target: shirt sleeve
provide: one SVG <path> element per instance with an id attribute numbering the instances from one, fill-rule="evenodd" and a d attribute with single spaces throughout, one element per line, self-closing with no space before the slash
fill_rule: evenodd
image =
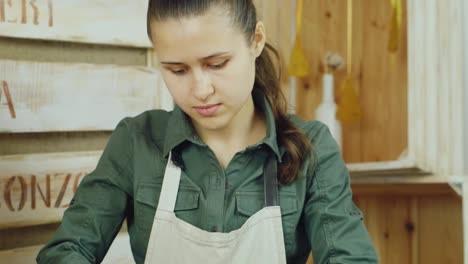
<path id="1" fill-rule="evenodd" d="M 124 119 L 118 125 L 112 134 L 95 170 L 83 178 L 68 208 L 65 212 L 61 224 L 53 237 L 39 252 L 36 259 L 38 264 L 55 263 L 64 263 L 68 264 L 81 263 L 100 263 L 104 257 L 112 242 L 119 231 L 126 214 L 132 188 L 131 177 L 132 169 L 132 143 L 128 125 L 128 119 Z"/>
<path id="2" fill-rule="evenodd" d="M 363 216 L 361 212 L 352 201 L 352 196 L 349 173 L 342 158 L 339 148 L 326 126 L 322 124 L 313 137 L 313 152 L 315 156 L 315 165 L 309 182 L 304 211 L 305 228 L 309 239 L 315 264 L 355 264 L 378 263 L 377 253 L 363 222 Z"/>

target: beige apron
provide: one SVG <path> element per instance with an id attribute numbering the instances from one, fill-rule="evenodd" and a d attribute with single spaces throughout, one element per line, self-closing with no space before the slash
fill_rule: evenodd
<path id="1" fill-rule="evenodd" d="M 178 264 L 197 263 L 206 264 L 223 263 L 244 264 L 248 263 L 263 264 L 286 264 L 286 259 L 278 194 L 276 174 L 276 162 L 267 162 L 265 166 L 265 207 L 248 219 L 241 228 L 228 233 L 213 233 L 202 230 L 176 217 L 174 210 L 180 181 L 181 169 L 173 164 L 170 154 L 164 177 L 160 197 L 153 224 L 146 254 L 145 264 Z"/>

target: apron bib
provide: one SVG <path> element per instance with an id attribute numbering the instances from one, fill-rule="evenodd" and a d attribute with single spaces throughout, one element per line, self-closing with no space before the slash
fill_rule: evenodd
<path id="1" fill-rule="evenodd" d="M 178 264 L 197 263 L 210 264 L 221 263 L 244 264 L 248 263 L 263 264 L 286 264 L 286 258 L 278 194 L 278 189 L 276 167 L 276 162 L 274 158 L 267 159 L 264 169 L 265 201 L 265 207 L 250 217 L 241 228 L 227 233 L 213 233 L 198 228 L 176 217 L 174 210 L 180 181 L 181 169 L 172 163 L 170 153 L 164 176 L 159 202 L 152 227 L 145 260 L 145 264 L 163 264 L 170 263 Z"/>

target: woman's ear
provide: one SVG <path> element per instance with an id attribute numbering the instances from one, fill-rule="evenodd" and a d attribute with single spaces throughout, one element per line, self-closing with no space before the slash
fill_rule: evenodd
<path id="1" fill-rule="evenodd" d="M 266 42 L 266 31 L 263 22 L 259 21 L 256 25 L 254 43 L 254 47 L 255 57 L 259 57 L 263 50 L 265 46 Z"/>

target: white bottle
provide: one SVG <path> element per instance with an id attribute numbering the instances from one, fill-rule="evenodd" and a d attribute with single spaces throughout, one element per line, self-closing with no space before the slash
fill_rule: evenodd
<path id="1" fill-rule="evenodd" d="M 320 121 L 327 125 L 332 135 L 337 142 L 339 146 L 340 150 L 342 150 L 342 130 L 341 125 L 339 121 L 336 117 L 337 106 L 334 101 L 334 90 L 333 75 L 328 73 L 323 75 L 322 83 L 323 81 L 323 98 L 321 102 L 316 110 L 315 115 L 316 120 Z"/>

